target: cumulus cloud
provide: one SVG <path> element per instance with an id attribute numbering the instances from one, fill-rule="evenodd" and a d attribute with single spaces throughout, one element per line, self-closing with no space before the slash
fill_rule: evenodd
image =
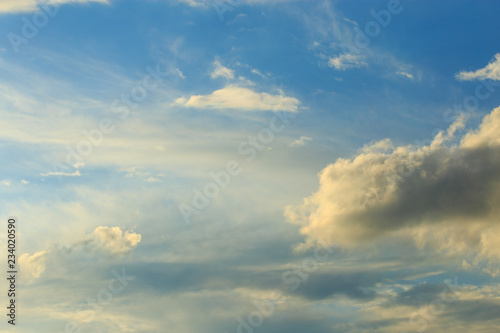
<path id="1" fill-rule="evenodd" d="M 126 231 L 125 233 L 118 227 L 106 227 L 100 226 L 95 229 L 92 235 L 93 239 L 97 242 L 95 243 L 100 246 L 114 255 L 119 254 L 126 254 L 132 251 L 138 244 L 141 240 L 141 235 L 133 232 Z"/>
<path id="2" fill-rule="evenodd" d="M 465 81 L 469 81 L 477 79 L 485 79 L 500 80 L 500 53 L 497 53 L 487 66 L 481 69 L 474 71 L 463 71 L 457 74 L 456 77 L 458 80 Z"/>
<path id="3" fill-rule="evenodd" d="M 343 70 L 355 68 L 359 68 L 365 66 L 367 66 L 367 63 L 362 59 L 365 59 L 361 56 L 352 54 L 342 54 L 336 57 L 331 57 L 328 62 L 328 65 L 338 70 Z"/>
<path id="4" fill-rule="evenodd" d="M 456 144 L 449 144 L 464 124 L 463 118 L 457 119 L 446 133 L 439 133 L 429 145 L 421 147 L 408 146 L 394 147 L 389 139 L 384 140 L 365 147 L 351 159 L 341 158 L 326 167 L 319 175 L 319 191 L 304 199 L 303 204 L 285 207 L 285 215 L 289 222 L 298 224 L 307 241 L 298 248 L 310 248 L 320 239 L 330 237 L 332 243 L 348 248 L 356 247 L 379 240 L 386 240 L 393 236 L 413 239 L 418 246 L 432 246 L 448 252 L 473 250 L 477 257 L 487 259 L 500 258 L 500 247 L 495 240 L 500 236 L 499 210 L 500 194 L 500 106 L 486 116 L 477 130 L 466 132 Z"/>
<path id="5" fill-rule="evenodd" d="M 282 111 L 297 112 L 299 103 L 298 99 L 286 96 L 282 93 L 278 95 L 272 95 L 268 93 L 259 93 L 247 88 L 235 86 L 227 86 L 208 95 L 192 95 L 189 99 L 182 97 L 175 100 L 176 104 L 186 107 L 190 107 L 202 109 L 236 109 L 246 111 Z"/>
<path id="6" fill-rule="evenodd" d="M 40 277 L 45 270 L 46 266 L 46 262 L 47 251 L 39 251 L 32 255 L 25 253 L 20 256 L 18 260 L 20 268 L 20 273 L 22 278 L 29 283 Z"/>
<path id="7" fill-rule="evenodd" d="M 214 79 L 219 77 L 223 77 L 227 79 L 233 79 L 234 77 L 234 71 L 226 67 L 225 68 L 217 58 L 214 62 L 214 67 L 215 67 L 212 73 L 211 74 L 211 78 Z"/>
<path id="8" fill-rule="evenodd" d="M 2 0 L 0 3 L 0 13 L 10 13 L 31 12 L 35 12 L 41 10 L 39 5 L 44 3 L 52 6 L 73 3 L 84 3 L 95 2 L 107 4 L 110 2 L 107 0 L 48 0 L 44 1 L 34 0 Z"/>
<path id="9" fill-rule="evenodd" d="M 82 259 L 82 253 L 87 257 L 86 261 L 94 259 L 89 259 L 88 255 L 93 256 L 97 253 L 108 253 L 112 256 L 126 255 L 135 249 L 141 240 L 141 235 L 137 233 L 129 231 L 123 232 L 121 228 L 117 227 L 113 227 L 99 226 L 91 233 L 87 235 L 82 239 L 68 246 L 54 247 L 49 250 L 40 251 L 33 254 L 25 253 L 19 256 L 18 262 L 20 267 L 20 274 L 24 281 L 31 283 L 42 276 L 47 266 L 52 267 L 55 265 L 60 265 L 62 258 L 71 254 L 71 262 L 79 258 Z"/>

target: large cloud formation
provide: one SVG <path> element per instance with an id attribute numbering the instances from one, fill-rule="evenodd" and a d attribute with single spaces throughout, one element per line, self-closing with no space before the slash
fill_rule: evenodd
<path id="1" fill-rule="evenodd" d="M 415 240 L 419 246 L 434 246 L 449 252 L 472 251 L 477 254 L 477 258 L 500 258 L 500 246 L 497 241 L 500 235 L 499 209 L 500 197 L 500 106 L 484 117 L 477 130 L 467 132 L 460 138 L 455 138 L 455 132 L 464 127 L 464 118 L 458 118 L 445 133 L 439 133 L 429 145 L 421 147 L 407 146 L 394 148 L 389 138 L 364 148 L 352 159 L 340 159 L 325 168 L 319 175 L 320 185 L 318 191 L 305 199 L 301 205 L 285 207 L 285 215 L 289 222 L 298 224 L 307 241 L 298 248 L 310 248 L 320 239 L 329 238 L 330 242 L 349 248 L 376 241 L 384 241 L 392 236 L 405 237 Z"/>

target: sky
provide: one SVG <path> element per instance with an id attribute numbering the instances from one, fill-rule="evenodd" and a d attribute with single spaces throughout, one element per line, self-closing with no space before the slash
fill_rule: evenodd
<path id="1" fill-rule="evenodd" d="M 173 0 L 0 0 L 0 210 L 3 222 L 0 232 L 1 251 L 7 251 L 9 217 L 16 219 L 16 321 L 8 323 L 8 279 L 0 283 L 4 311 L 0 332 L 114 332 L 313 333 L 498 332 L 500 328 L 500 208 L 500 57 L 498 3 L 493 1 Z"/>

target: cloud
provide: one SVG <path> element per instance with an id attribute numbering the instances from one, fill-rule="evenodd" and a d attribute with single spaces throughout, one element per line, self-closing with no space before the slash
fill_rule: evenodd
<path id="1" fill-rule="evenodd" d="M 312 140 L 312 138 L 304 136 L 301 136 L 300 138 L 293 141 L 290 145 L 291 147 L 296 146 L 303 146 L 307 143 L 305 142 L 308 141 Z"/>
<path id="2" fill-rule="evenodd" d="M 329 58 L 328 65 L 338 70 L 342 70 L 342 71 L 347 69 L 358 68 L 365 66 L 367 66 L 367 63 L 362 59 L 365 59 L 361 56 L 356 55 L 352 54 L 342 54 L 340 55 L 332 58 L 332 57 Z"/>
<path id="3" fill-rule="evenodd" d="M 206 0 L 178 0 L 182 3 L 184 3 L 192 7 L 206 7 L 208 3 L 207 2 Z"/>
<path id="4" fill-rule="evenodd" d="M 253 68 L 251 69 L 251 73 L 253 73 L 260 76 L 264 78 L 265 77 L 267 77 L 258 70 Z"/>
<path id="5" fill-rule="evenodd" d="M 483 80 L 485 79 L 500 80 L 500 53 L 497 53 L 493 59 L 489 63 L 486 67 L 475 71 L 468 72 L 464 71 L 456 74 L 456 79 L 463 81 L 469 81 L 477 79 Z"/>
<path id="6" fill-rule="evenodd" d="M 21 277 L 30 283 L 36 279 L 38 279 L 45 270 L 46 266 L 45 264 L 46 258 L 48 251 L 39 251 L 32 255 L 25 253 L 20 256 L 18 260 L 20 269 Z"/>
<path id="7" fill-rule="evenodd" d="M 214 70 L 211 74 L 211 78 L 214 79 L 219 77 L 223 77 L 227 79 L 233 79 L 234 77 L 234 71 L 228 68 L 223 66 L 220 61 L 216 59 L 214 62 L 214 66 L 215 66 Z"/>
<path id="8" fill-rule="evenodd" d="M 30 283 L 39 278 L 46 269 L 47 265 L 53 268 L 54 265 L 60 265 L 65 256 L 71 254 L 71 258 L 67 258 L 73 263 L 82 260 L 82 255 L 87 256 L 90 254 L 93 258 L 88 257 L 84 260 L 89 261 L 95 260 L 95 253 L 107 252 L 114 256 L 127 254 L 134 250 L 141 241 L 141 235 L 133 232 L 127 231 L 123 232 L 119 227 L 111 227 L 99 226 L 90 234 L 68 246 L 57 246 L 53 247 L 49 250 L 39 251 L 32 255 L 25 253 L 19 256 L 20 273 L 23 279 Z"/>
<path id="9" fill-rule="evenodd" d="M 498 147 L 500 144 L 500 108 L 496 108 L 491 114 L 485 116 L 478 130 L 467 133 L 463 138 L 461 143 L 462 147 L 471 149 L 485 147 Z"/>
<path id="10" fill-rule="evenodd" d="M 407 146 L 393 148 L 391 141 L 387 139 L 365 147 L 351 159 L 340 158 L 334 163 L 327 166 L 319 175 L 319 190 L 305 199 L 301 205 L 285 207 L 285 215 L 289 222 L 299 225 L 307 241 L 297 249 L 309 248 L 325 237 L 330 237 L 331 242 L 349 249 L 378 241 L 385 241 L 396 236 L 400 239 L 411 239 L 419 246 L 430 246 L 449 253 L 476 251 L 477 259 L 500 259 L 500 245 L 494 240 L 500 236 L 499 209 L 500 193 L 500 106 L 486 116 L 477 130 L 468 132 L 462 136 L 459 143 L 447 145 L 454 137 L 456 131 L 463 127 L 464 119 L 459 117 L 446 133 L 439 133 L 429 145 L 421 147 Z"/>
<path id="11" fill-rule="evenodd" d="M 282 111 L 297 112 L 299 103 L 298 99 L 286 96 L 282 93 L 279 95 L 273 95 L 266 93 L 259 93 L 247 88 L 232 86 L 227 86 L 208 95 L 194 95 L 187 99 L 183 97 L 176 100 L 175 103 L 186 107 L 190 107 L 202 109 L 236 109 L 246 111 Z"/>
<path id="12" fill-rule="evenodd" d="M 149 182 L 160 182 L 161 180 L 157 178 L 153 177 L 149 177 L 144 181 Z"/>
<path id="13" fill-rule="evenodd" d="M 40 175 L 44 177 L 51 176 L 68 176 L 72 177 L 77 176 L 81 176 L 80 172 L 81 171 L 77 170 L 73 172 L 53 172 L 41 173 Z"/>
<path id="14" fill-rule="evenodd" d="M 125 254 L 131 252 L 138 244 L 141 240 L 141 235 L 133 232 L 126 231 L 125 233 L 118 227 L 107 227 L 99 226 L 93 231 L 92 236 L 96 243 L 104 249 L 109 251 L 112 255 L 119 254 Z"/>
<path id="15" fill-rule="evenodd" d="M 414 76 L 411 74 L 403 71 L 399 71 L 395 73 L 399 75 L 400 75 L 412 80 L 414 79 Z"/>
<path id="16" fill-rule="evenodd" d="M 182 71 L 178 68 L 174 68 L 173 70 L 175 74 L 177 74 L 180 78 L 184 79 L 186 78 Z"/>
<path id="17" fill-rule="evenodd" d="M 109 4 L 109 0 L 50 0 L 42 2 L 37 0 L 4 0 L 0 2 L 0 13 L 12 13 L 31 12 L 35 12 L 40 10 L 39 3 L 45 3 L 53 6 L 72 3 L 83 3 L 96 2 L 105 4 Z"/>
<path id="18" fill-rule="evenodd" d="M 359 25 L 356 21 L 348 19 L 348 18 L 343 17 L 343 20 L 352 24 L 356 26 L 360 26 Z"/>

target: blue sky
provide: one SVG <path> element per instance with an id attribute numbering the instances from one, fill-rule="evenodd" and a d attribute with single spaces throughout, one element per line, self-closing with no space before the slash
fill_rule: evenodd
<path id="1" fill-rule="evenodd" d="M 16 328 L 3 320 L 0 332 L 303 332 L 498 332 L 500 236 L 498 221 L 500 194 L 500 89 L 499 4 L 485 1 L 441 1 L 159 0 L 142 1 L 114 0 L 7 0 L 0 2 L 0 137 L 0 208 L 4 219 L 15 215 L 18 220 L 19 295 Z M 2 244 L 6 244 L 6 229 L 1 231 Z"/>

